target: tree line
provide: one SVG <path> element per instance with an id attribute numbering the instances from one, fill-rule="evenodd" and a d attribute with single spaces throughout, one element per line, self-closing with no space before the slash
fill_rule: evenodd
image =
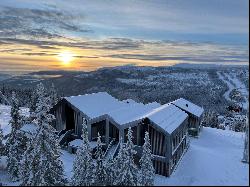
<path id="1" fill-rule="evenodd" d="M 65 176 L 63 163 L 60 157 L 61 151 L 58 141 L 58 137 L 56 131 L 52 125 L 55 116 L 50 113 L 51 108 L 59 101 L 56 92 L 46 90 L 41 82 L 30 97 L 30 117 L 25 117 L 20 114 L 20 104 L 14 92 L 12 93 L 11 102 L 11 119 L 9 123 L 11 127 L 11 132 L 7 136 L 6 144 L 3 143 L 4 136 L 0 125 L 0 153 L 7 156 L 7 171 L 13 181 L 19 181 L 22 186 L 38 186 L 55 185 L 59 186 L 68 185 L 83 186 L 96 185 L 100 186 L 111 185 L 131 186 L 142 185 L 148 186 L 153 185 L 154 177 L 154 173 L 149 135 L 147 131 L 145 134 L 142 156 L 139 162 L 139 166 L 135 165 L 134 158 L 136 153 L 135 146 L 132 141 L 132 131 L 129 127 L 128 134 L 128 140 L 123 144 L 121 139 L 118 155 L 114 158 L 106 159 L 102 150 L 101 136 L 98 136 L 96 152 L 92 155 L 88 138 L 87 125 L 83 122 L 82 142 L 76 153 L 75 159 L 73 163 L 72 178 L 70 179 Z M 37 128 L 33 135 L 28 137 L 21 129 L 25 124 L 34 124 Z"/>

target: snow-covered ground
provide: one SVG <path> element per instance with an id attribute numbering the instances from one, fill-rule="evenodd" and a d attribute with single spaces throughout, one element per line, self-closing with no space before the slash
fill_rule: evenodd
<path id="1" fill-rule="evenodd" d="M 218 129 L 208 128 L 204 128 L 200 135 L 199 139 L 191 139 L 190 147 L 184 156 L 175 172 L 171 176 L 170 178 L 159 176 L 156 177 L 155 182 L 156 185 L 249 185 L 249 165 L 241 162 L 243 154 L 243 144 L 244 134 L 242 133 L 231 131 L 226 131 Z"/>
<path id="2" fill-rule="evenodd" d="M 179 185 L 183 186 L 190 185 L 239 185 L 243 186 L 249 184 L 249 165 L 241 162 L 243 151 L 244 133 L 242 133 L 231 131 L 227 131 L 208 127 L 204 127 L 199 138 L 192 138 L 190 144 L 189 149 L 183 157 L 174 173 L 168 178 L 160 175 L 156 175 L 155 180 L 155 185 L 169 185 L 174 186 Z M 66 151 L 62 151 L 62 158 L 65 168 L 65 174 L 69 179 L 72 175 L 72 170 L 74 157 L 75 155 L 71 154 Z"/>
<path id="3" fill-rule="evenodd" d="M 9 134 L 11 130 L 11 126 L 9 124 L 10 119 L 11 119 L 10 115 L 11 107 L 6 105 L 1 105 L 0 103 L 0 123 L 1 127 L 3 130 L 4 135 Z M 30 109 L 21 107 L 20 110 L 21 108 L 21 115 L 23 115 L 28 116 L 29 114 L 29 110 Z"/>
<path id="4" fill-rule="evenodd" d="M 190 143 L 190 147 L 180 162 L 174 173 L 168 178 L 157 175 L 155 179 L 155 185 L 249 185 L 249 165 L 241 163 L 241 159 L 243 155 L 243 150 L 244 134 L 242 133 L 231 131 L 226 131 L 218 129 L 208 128 L 203 128 L 203 129 L 198 139 L 192 138 Z M 65 168 L 65 174 L 69 179 L 72 175 L 73 162 L 75 155 L 71 154 L 64 150 L 62 150 L 61 158 Z M 5 135 L 11 130 L 8 126 L 10 108 L 0 104 L 0 121 Z M 0 181 L 5 185 L 17 185 L 20 183 L 11 183 L 6 171 L 6 157 L 2 157 L 0 161 Z M 24 113 L 28 113 L 25 109 Z"/>

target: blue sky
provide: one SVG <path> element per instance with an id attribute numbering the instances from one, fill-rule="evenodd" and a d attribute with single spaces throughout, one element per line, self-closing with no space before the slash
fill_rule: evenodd
<path id="1" fill-rule="evenodd" d="M 192 50 L 195 53 L 201 45 L 206 49 L 213 51 L 217 50 L 216 55 L 221 51 L 220 57 L 231 52 L 230 57 L 243 55 L 244 60 L 241 59 L 239 63 L 246 63 L 248 56 L 249 20 L 249 0 L 243 0 L 143 0 L 129 0 L 123 1 L 113 0 L 73 0 L 69 1 L 63 0 L 56 0 L 52 1 L 48 0 L 39 1 L 23 0 L 0 0 L 0 52 L 9 53 L 4 56 L 5 64 L 12 62 L 8 58 L 9 54 L 21 55 L 20 62 L 24 59 L 25 55 L 37 57 L 40 53 L 41 56 L 60 54 L 64 44 L 68 51 L 73 46 L 75 52 L 83 59 L 83 52 L 87 57 L 91 54 L 98 58 L 110 56 L 119 56 L 124 58 L 127 54 L 135 56 L 136 50 L 135 48 L 128 50 L 128 46 L 140 43 L 145 49 L 138 52 L 136 56 L 147 55 L 150 51 L 157 41 L 162 48 L 166 49 L 165 43 L 169 42 L 168 47 L 174 44 L 178 46 L 178 59 L 182 52 L 180 46 L 185 43 L 182 47 L 186 47 L 184 51 L 187 51 L 187 43 L 192 43 Z M 83 44 L 94 50 L 107 50 L 96 55 L 90 51 L 84 51 L 76 50 L 77 47 L 83 48 Z M 156 59 L 167 52 L 159 49 L 160 52 L 149 55 L 158 55 Z M 117 49 L 116 54 L 110 54 L 108 45 L 112 45 L 112 50 Z M 126 40 L 126 45 L 122 55 L 120 47 L 122 38 L 122 46 Z M 25 49 L 32 47 L 33 53 L 28 53 Z M 110 64 L 110 66 L 123 63 L 118 63 L 116 57 L 115 64 Z M 15 56 L 15 63 L 18 63 L 18 56 Z M 208 56 L 204 51 L 204 55 L 208 61 Z M 177 55 L 173 51 L 170 56 Z M 184 60 L 188 54 L 184 52 Z M 53 40 L 53 45 L 47 42 Z M 71 42 L 72 46 L 64 42 Z M 40 50 L 47 48 L 46 52 Z M 14 48 L 20 48 L 14 52 Z M 217 61 L 213 58 L 211 62 Z M 84 62 L 86 66 L 86 58 Z"/>
<path id="2" fill-rule="evenodd" d="M 115 1 L 107 0 L 76 0 L 68 1 L 64 0 L 44 1 L 34 1 L 2 0 L 0 3 L 1 6 L 6 6 L 22 8 L 45 9 L 52 11 L 57 10 L 65 12 L 71 12 L 76 18 L 76 23 L 80 25 L 84 28 L 88 28 L 94 31 L 90 33 L 78 33 L 79 35 L 91 37 L 128 37 L 144 39 L 171 40 L 208 41 L 212 42 L 227 43 L 247 44 L 248 40 L 249 27 L 248 14 L 249 16 L 248 0 L 159 0 L 144 1 L 140 0 Z M 77 33 L 70 33 L 73 35 Z"/>

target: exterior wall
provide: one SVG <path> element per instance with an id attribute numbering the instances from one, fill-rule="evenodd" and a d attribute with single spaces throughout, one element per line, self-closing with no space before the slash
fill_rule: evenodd
<path id="1" fill-rule="evenodd" d="M 153 163 L 155 170 L 156 174 L 157 174 L 169 177 L 173 171 L 176 167 L 178 162 L 183 154 L 188 145 L 187 135 L 188 133 L 188 118 L 171 134 L 163 133 L 163 130 L 158 127 L 150 121 L 151 120 L 146 119 L 136 125 L 136 126 L 132 127 L 133 133 L 133 142 L 136 146 L 135 148 L 137 152 L 137 157 L 136 155 L 137 161 L 141 157 L 142 151 L 142 145 L 144 144 L 144 140 L 145 132 L 148 131 L 149 133 L 150 140 L 153 157 Z M 123 132 L 123 137 L 126 143 L 127 138 L 128 127 Z"/>
<path id="2" fill-rule="evenodd" d="M 153 165 L 155 169 L 156 173 L 157 174 L 162 175 L 168 177 L 170 176 L 169 169 L 168 171 L 169 165 L 169 163 L 167 162 L 157 160 L 153 160 Z"/>
<path id="3" fill-rule="evenodd" d="M 93 139 L 97 140 L 98 135 L 98 131 L 101 137 L 105 137 L 106 125 L 106 120 L 103 120 L 92 124 L 91 125 L 91 140 L 95 140 Z M 103 139 L 102 140 L 103 142 Z"/>
<path id="4" fill-rule="evenodd" d="M 141 147 L 144 143 L 144 136 L 146 131 L 150 132 L 149 133 L 151 146 L 153 157 L 153 163 L 156 173 L 165 176 L 170 176 L 184 152 L 184 151 L 188 144 L 187 136 L 188 124 L 194 125 L 199 124 L 199 120 L 195 121 L 194 118 L 188 118 L 171 134 L 169 134 L 162 129 L 156 124 L 155 124 L 146 118 L 144 120 L 136 122 L 129 124 L 129 126 L 132 126 L 134 140 L 133 141 L 136 146 L 137 144 L 136 149 L 140 158 L 142 151 Z M 91 119 L 73 106 L 69 104 L 69 106 L 73 109 L 74 113 L 75 131 L 76 136 L 80 137 L 82 132 L 82 128 L 83 118 L 87 120 L 89 138 L 90 142 L 94 136 L 95 137 L 97 132 L 100 131 L 101 135 L 105 136 L 106 145 L 109 143 L 110 139 L 109 137 L 119 139 L 127 140 L 127 136 L 128 126 L 121 126 L 115 122 L 110 118 L 106 115 L 104 115 L 94 119 Z M 62 100 L 56 107 L 55 114 L 57 118 L 56 122 L 56 126 L 57 130 L 62 130 L 66 128 L 65 109 L 65 105 L 68 104 L 67 101 Z"/>
<path id="5" fill-rule="evenodd" d="M 53 124 L 57 131 L 60 131 L 66 129 L 66 125 L 65 112 L 65 103 L 64 101 L 60 101 L 53 109 L 52 112 L 55 116 L 56 120 L 52 122 L 54 123 Z"/>
<path id="6" fill-rule="evenodd" d="M 109 136 L 111 139 L 115 139 L 115 142 L 118 142 L 119 140 L 119 129 L 114 125 L 110 122 L 109 123 Z"/>
<path id="7" fill-rule="evenodd" d="M 194 136 L 198 136 L 201 129 L 201 120 L 202 116 L 198 118 L 198 117 L 191 114 L 187 114 L 189 115 L 189 135 Z"/>
<path id="8" fill-rule="evenodd" d="M 57 131 L 59 131 L 67 129 L 67 121 L 66 106 L 73 110 L 73 114 L 74 123 L 75 135 L 76 135 L 80 138 L 82 134 L 82 128 L 83 120 L 85 119 L 88 125 L 88 123 L 89 117 L 84 114 L 75 107 L 68 102 L 66 101 L 68 100 L 62 99 L 57 105 L 53 107 L 52 112 L 55 115 L 56 119 L 53 123 Z"/>
<path id="9" fill-rule="evenodd" d="M 180 159 L 184 153 L 186 148 L 187 148 L 189 143 L 188 134 L 188 119 L 186 119 L 170 136 L 170 149 L 168 153 L 169 167 L 169 172 L 170 174 L 173 172 L 177 165 Z"/>
<path id="10" fill-rule="evenodd" d="M 188 127 L 191 129 L 196 129 L 194 130 L 189 131 L 189 135 L 194 136 L 198 136 L 201 129 L 201 120 L 203 115 L 202 113 L 200 117 L 198 117 L 189 112 L 174 104 L 175 106 L 179 108 L 183 111 L 187 113 L 189 117 L 188 123 Z"/>

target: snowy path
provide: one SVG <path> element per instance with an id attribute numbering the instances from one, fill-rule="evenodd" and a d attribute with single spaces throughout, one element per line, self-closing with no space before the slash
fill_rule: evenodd
<path id="1" fill-rule="evenodd" d="M 225 79 L 220 72 L 217 72 L 219 76 L 220 79 L 222 80 L 228 85 L 229 89 L 229 90 L 224 93 L 223 95 L 227 100 L 232 101 L 229 96 L 230 92 L 234 89 L 236 89 L 241 92 L 241 93 L 245 98 L 246 101 L 247 101 L 247 96 L 248 98 L 249 92 L 247 90 L 246 86 L 237 78 L 235 74 L 230 74 L 230 75 L 225 73 L 224 75 L 230 80 L 234 83 L 233 84 L 229 81 Z M 243 102 L 242 101 L 243 108 L 246 109 L 247 109 L 248 104 L 247 103 L 247 102 Z"/>
<path id="2" fill-rule="evenodd" d="M 228 78 L 236 85 L 235 89 L 236 89 L 241 92 L 241 93 L 245 98 L 246 101 L 249 94 L 249 92 L 247 90 L 246 86 L 237 78 L 236 77 L 234 74 L 230 76 L 227 74 Z M 243 103 L 243 108 L 246 109 L 247 109 L 248 104 L 246 103 L 248 102 L 243 102 L 242 105 Z"/>
<path id="3" fill-rule="evenodd" d="M 219 78 L 225 82 L 228 86 L 229 87 L 228 91 L 226 91 L 223 95 L 225 98 L 226 99 L 230 101 L 231 101 L 230 97 L 229 96 L 230 92 L 234 89 L 234 85 L 233 85 L 227 80 L 223 77 L 221 73 L 218 72 Z"/>
<path id="4" fill-rule="evenodd" d="M 75 155 L 73 154 L 71 154 L 65 150 L 62 150 L 61 158 L 63 162 L 65 171 L 64 172 L 66 177 L 69 179 L 72 177 L 73 173 L 72 174 L 73 164 L 73 160 L 75 159 Z"/>
<path id="5" fill-rule="evenodd" d="M 170 178 L 166 178 L 161 176 L 157 176 L 155 180 L 156 185 L 249 185 L 249 164 L 243 164 L 241 161 L 243 153 L 243 133 L 238 133 L 231 131 L 225 131 L 218 129 L 204 128 L 199 138 L 197 139 L 191 139 L 191 143 L 189 148 L 187 152 L 184 156 L 179 165 L 177 169 Z"/>

